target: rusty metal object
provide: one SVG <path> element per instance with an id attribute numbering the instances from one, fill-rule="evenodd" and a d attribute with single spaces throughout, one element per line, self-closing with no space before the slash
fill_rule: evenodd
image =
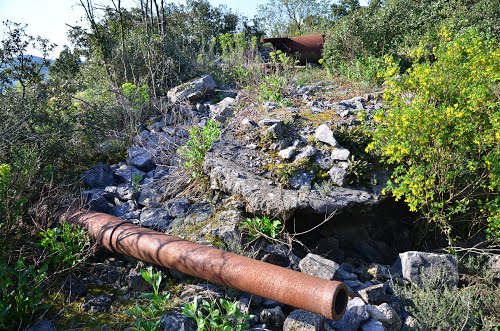
<path id="1" fill-rule="evenodd" d="M 294 37 L 261 38 L 262 43 L 270 42 L 277 50 L 280 50 L 288 54 L 292 54 L 298 53 L 299 55 L 298 61 L 303 65 L 307 63 L 317 63 L 322 56 L 322 51 L 325 40 L 325 35 L 319 34 L 314 34 L 308 35 Z"/>
<path id="2" fill-rule="evenodd" d="M 74 209 L 62 213 L 59 217 L 60 221 L 78 224 L 86 228 L 94 240 L 112 252 L 128 255 L 150 263 L 180 271 L 187 274 L 253 294 L 281 302 L 302 309 L 321 314 L 330 319 L 340 319 L 344 313 L 348 299 L 347 287 L 341 282 L 326 280 L 274 265 L 210 247 L 198 244 L 132 224 L 127 221 L 107 214 L 92 212 L 81 209 Z"/>

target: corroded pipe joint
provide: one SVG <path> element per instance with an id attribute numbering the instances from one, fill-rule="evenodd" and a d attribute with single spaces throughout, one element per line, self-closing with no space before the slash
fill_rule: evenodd
<path id="1" fill-rule="evenodd" d="M 347 289 L 344 283 L 334 281 L 330 281 L 253 259 L 195 243 L 145 228 L 119 218 L 106 214 L 93 212 L 81 209 L 73 209 L 60 214 L 59 220 L 81 225 L 86 228 L 93 239 L 110 251 L 131 256 L 140 260 L 182 272 L 203 279 L 286 304 L 302 309 L 321 314 L 328 318 L 337 320 L 341 318 L 345 311 L 348 299 Z"/>

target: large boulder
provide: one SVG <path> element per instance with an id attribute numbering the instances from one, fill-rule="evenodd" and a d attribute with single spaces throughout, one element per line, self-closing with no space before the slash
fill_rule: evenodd
<path id="1" fill-rule="evenodd" d="M 371 205 L 379 201 L 379 196 L 364 189 L 352 189 L 340 187 L 333 187 L 327 196 L 322 196 L 318 191 L 307 191 L 291 189 L 285 189 L 269 184 L 269 179 L 257 174 L 261 169 L 252 170 L 250 163 L 259 158 L 258 152 L 235 143 L 222 139 L 215 143 L 211 150 L 206 155 L 204 165 L 204 171 L 209 175 L 211 188 L 222 191 L 231 195 L 240 197 L 245 204 L 247 211 L 256 214 L 278 216 L 288 219 L 297 211 L 311 212 L 324 214 L 358 205 Z"/>
<path id="2" fill-rule="evenodd" d="M 440 280 L 444 281 L 448 286 L 455 287 L 457 286 L 459 278 L 457 264 L 453 257 L 447 254 L 438 254 L 425 252 L 411 251 L 400 253 L 393 267 L 395 273 L 400 275 L 406 280 L 417 285 L 422 287 L 435 281 Z"/>
<path id="3" fill-rule="evenodd" d="M 167 92 L 167 96 L 170 102 L 174 103 L 184 101 L 191 101 L 189 102 L 200 100 L 210 94 L 215 93 L 216 83 L 210 75 L 205 75 L 187 82 L 177 86 L 173 88 Z"/>
<path id="4" fill-rule="evenodd" d="M 102 188 L 108 186 L 114 185 L 115 182 L 112 171 L 109 165 L 100 163 L 95 166 L 82 174 L 81 174 L 80 178 L 81 178 L 83 182 L 92 188 Z"/>
<path id="5" fill-rule="evenodd" d="M 151 152 L 144 148 L 140 147 L 132 147 L 128 149 L 128 158 L 127 160 L 130 165 L 134 166 L 138 169 L 145 172 L 149 172 L 156 166 L 154 160 L 154 156 Z"/>

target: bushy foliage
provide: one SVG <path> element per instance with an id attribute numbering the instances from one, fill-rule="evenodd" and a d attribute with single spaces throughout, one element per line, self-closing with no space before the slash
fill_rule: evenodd
<path id="1" fill-rule="evenodd" d="M 500 239 L 498 228 L 498 205 L 500 182 L 500 152 L 499 145 L 500 119 L 498 85 L 498 73 L 500 69 L 500 48 L 497 42 L 474 29 L 470 29 L 454 37 L 446 27 L 440 31 L 441 43 L 429 53 L 424 43 L 413 52 L 415 62 L 406 75 L 399 76 L 400 69 L 389 57 L 385 95 L 388 109 L 379 111 L 374 118 L 378 124 L 374 132 L 374 141 L 369 145 L 368 149 L 378 149 L 386 162 L 395 166 L 388 188 L 397 199 L 404 199 L 412 211 L 419 211 L 430 221 L 437 225 L 452 239 L 452 226 L 455 221 L 462 220 L 470 224 L 476 220 L 491 220 L 488 229 L 490 237 Z"/>
<path id="2" fill-rule="evenodd" d="M 82 227 L 75 227 L 67 223 L 65 223 L 60 226 L 52 229 L 48 229 L 41 232 L 41 239 L 39 243 L 41 247 L 47 249 L 48 261 L 57 266 L 72 267 L 84 260 L 90 246 L 90 240 Z"/>
<path id="3" fill-rule="evenodd" d="M 209 120 L 207 124 L 202 128 L 194 125 L 189 131 L 189 138 L 185 145 L 180 150 L 181 155 L 184 159 L 183 166 L 190 171 L 193 179 L 200 179 L 203 175 L 202 168 L 206 153 L 220 136 L 220 131 L 218 126 L 215 121 Z"/>
<path id="4" fill-rule="evenodd" d="M 6 261 L 0 259 L 0 329 L 9 330 L 15 330 L 27 325 L 37 313 L 46 308 L 43 302 L 43 290 L 42 286 L 47 276 L 46 272 L 48 268 L 46 264 L 40 267 L 31 264 L 27 264 L 23 257 L 19 257 L 14 266 L 9 265 Z"/>

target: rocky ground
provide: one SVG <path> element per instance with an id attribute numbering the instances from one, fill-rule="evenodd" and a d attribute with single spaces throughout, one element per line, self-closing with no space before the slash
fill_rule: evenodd
<path id="1" fill-rule="evenodd" d="M 360 120 L 369 121 L 374 111 L 382 107 L 380 91 L 354 96 L 350 90 L 325 82 L 290 88 L 288 98 L 293 102 L 293 108 L 270 102 L 255 105 L 244 92 L 218 90 L 210 76 L 205 76 L 190 84 L 185 84 L 169 92 L 169 98 L 176 103 L 171 111 L 144 124 L 128 151 L 128 158 L 119 164 L 99 164 L 80 176 L 88 189 L 82 193 L 86 206 L 93 210 L 109 213 L 145 227 L 172 234 L 197 242 L 246 255 L 326 279 L 344 281 L 351 294 L 345 315 L 341 321 L 327 320 L 322 316 L 191 278 L 174 271 L 168 272 L 172 282 L 173 307 L 161 319 L 161 329 L 166 330 L 196 330 L 194 322 L 179 313 L 179 306 L 198 297 L 212 298 L 229 296 L 238 300 L 241 307 L 256 316 L 252 322 L 252 330 L 397 330 L 416 327 L 418 322 L 407 313 L 393 289 L 394 284 L 403 281 L 424 287 L 423 278 L 444 274 L 451 287 L 458 284 L 457 264 L 450 255 L 413 251 L 412 216 L 403 207 L 380 193 L 390 173 L 364 152 L 363 137 L 356 135 Z M 128 258 L 101 253 L 91 272 L 77 275 L 66 283 L 62 291 L 81 306 L 77 308 L 89 315 L 113 311 L 115 305 L 122 306 L 138 292 L 149 290 L 138 271 L 142 264 Z M 223 128 L 221 137 L 207 154 L 204 164 L 209 190 L 203 196 L 190 194 L 197 190 L 188 186 L 186 177 L 181 173 L 178 149 L 189 139 L 188 126 L 206 124 L 209 119 L 215 120 Z M 250 240 L 240 228 L 241 221 L 256 215 L 264 215 L 284 221 L 291 240 Z M 44 320 L 32 330 L 48 330 L 65 318 L 57 317 L 52 320 Z M 103 330 L 109 329 L 109 320 L 97 320 Z M 498 268 L 499 258 L 492 259 L 492 268 Z"/>

